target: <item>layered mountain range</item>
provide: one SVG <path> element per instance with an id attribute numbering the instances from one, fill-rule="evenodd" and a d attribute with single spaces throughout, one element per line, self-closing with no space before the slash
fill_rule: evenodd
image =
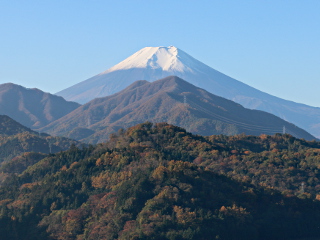
<path id="1" fill-rule="evenodd" d="M 192 57 L 183 51 L 175 47 L 172 46 L 168 47 L 147 47 L 142 49 L 118 64 L 112 67 L 106 71 L 57 93 L 59 95 L 70 101 L 75 101 L 81 103 L 86 103 L 95 98 L 102 97 L 113 94 L 123 89 L 138 80 L 154 81 L 172 75 L 177 76 L 187 81 L 212 93 L 234 101 L 248 108 L 262 110 L 276 115 L 285 120 L 289 121 L 313 134 L 317 137 L 320 137 L 320 108 L 310 106 L 285 100 L 268 94 L 258 90 L 217 71 Z"/>
<path id="2" fill-rule="evenodd" d="M 317 129 L 318 109 L 276 98 L 246 85 L 223 74 L 207 66 L 180 50 L 172 47 L 144 48 L 125 60 L 106 71 L 86 81 L 82 82 L 59 93 L 71 102 L 61 97 L 43 92 L 38 89 L 30 89 L 10 83 L 0 85 L 0 114 L 5 114 L 27 127 L 44 132 L 92 143 L 102 142 L 108 138 L 109 134 L 145 121 L 158 122 L 166 122 L 183 127 L 192 133 L 204 135 L 220 134 L 231 135 L 243 133 L 253 135 L 283 133 L 289 133 L 299 138 L 314 139 L 316 138 L 299 127 L 311 130 Z M 268 110 L 289 121 L 284 120 L 262 111 L 252 111 L 230 100 L 235 100 L 250 108 Z M 170 74 L 173 76 L 157 80 Z M 77 101 L 86 104 L 82 105 L 72 101 Z"/>
<path id="3" fill-rule="evenodd" d="M 201 88 L 177 76 L 165 76 L 161 79 L 131 81 L 130 76 L 135 77 L 148 72 L 151 78 L 161 75 L 184 73 L 197 75 L 198 85 L 210 83 L 219 90 L 224 89 L 226 94 L 239 96 L 258 104 L 259 97 L 263 95 L 270 100 L 270 107 L 283 103 L 282 107 L 290 112 L 289 102 L 266 95 L 241 83 L 213 70 L 211 77 L 224 76 L 224 81 L 200 78 L 208 73 L 200 62 L 197 66 L 190 56 L 173 47 L 165 48 L 147 48 L 132 58 L 119 64 L 90 83 L 86 82 L 75 88 L 82 91 L 78 98 L 86 98 L 84 106 L 35 89 L 28 89 L 12 84 L 0 84 L 0 112 L 10 116 L 0 115 L 0 235 L 2 240 L 83 239 L 247 239 L 318 239 L 320 214 L 319 156 L 320 141 L 308 141 L 315 138 L 304 130 L 270 113 L 246 108 L 240 104 L 212 93 L 205 87 Z M 104 143 L 95 145 L 80 144 L 61 135 L 91 143 Z M 244 94 L 247 90 L 257 98 L 251 98 Z M 306 106 L 307 118 L 313 114 Z M 46 133 L 52 133 L 61 137 L 53 137 Z M 276 99 L 277 104 L 272 105 L 272 99 Z M 297 117 L 302 114 L 298 108 Z M 110 77 L 106 83 L 105 75 Z"/>
<path id="4" fill-rule="evenodd" d="M 105 141 L 110 133 L 145 121 L 158 122 L 166 122 L 186 128 L 190 132 L 203 135 L 223 134 L 230 135 L 245 133 L 251 135 L 259 135 L 263 133 L 271 135 L 285 131 L 301 138 L 310 139 L 314 139 L 314 137 L 305 131 L 271 114 L 260 111 L 247 109 L 240 105 L 230 100 L 214 95 L 203 89 L 197 87 L 175 76 L 171 76 L 163 79 L 152 82 L 143 80 L 135 82 L 125 89 L 113 95 L 101 98 L 97 98 L 85 104 L 63 117 L 53 122 L 40 130 L 56 135 L 62 135 L 66 136 L 87 142 L 95 143 Z"/>

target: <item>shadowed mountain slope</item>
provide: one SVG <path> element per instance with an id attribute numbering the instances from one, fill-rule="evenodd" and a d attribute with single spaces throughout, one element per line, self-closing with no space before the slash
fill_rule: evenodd
<path id="1" fill-rule="evenodd" d="M 175 76 L 171 76 L 154 82 L 141 81 L 137 81 L 122 91 L 113 95 L 102 98 L 97 98 L 82 106 L 67 115 L 43 128 L 42 130 L 52 134 L 69 136 L 68 134 L 72 135 L 75 139 L 93 143 L 100 142 L 106 140 L 109 134 L 118 130 L 124 128 L 146 121 L 157 122 L 166 122 L 186 128 L 190 132 L 203 135 L 222 134 L 230 135 L 244 133 L 252 135 L 259 135 L 263 133 L 272 135 L 276 133 L 281 133 L 285 127 L 286 132 L 301 138 L 314 139 L 314 137 L 305 131 L 271 114 L 265 112 L 254 110 L 249 110 L 234 102 L 212 94 L 185 81 Z M 74 133 L 78 133 L 79 137 Z"/>
<path id="2" fill-rule="evenodd" d="M 69 102 L 58 96 L 43 92 L 38 89 L 31 89 L 25 88 L 21 86 L 10 83 L 0 84 L 0 113 L 8 116 L 22 124 L 28 127 L 33 129 L 37 129 L 44 126 L 57 119 L 67 114 L 75 109 L 81 105 L 74 102 Z"/>

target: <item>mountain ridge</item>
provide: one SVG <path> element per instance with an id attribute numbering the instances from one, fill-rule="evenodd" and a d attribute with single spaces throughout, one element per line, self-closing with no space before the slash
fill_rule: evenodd
<path id="1" fill-rule="evenodd" d="M 247 108 L 265 111 L 276 115 L 310 132 L 315 136 L 320 137 L 320 108 L 314 107 L 299 103 L 282 99 L 266 93 L 247 85 L 216 70 L 195 59 L 180 49 L 171 46 L 169 47 L 148 47 L 140 50 L 118 64 L 99 74 L 57 93 L 69 100 L 85 103 L 97 97 L 101 97 L 113 94 L 119 91 L 137 80 L 141 80 L 154 81 L 171 75 L 175 75 L 185 80 L 214 94 L 234 101 L 241 104 Z M 185 68 L 181 67 L 177 67 L 173 69 L 164 64 L 162 60 L 158 64 L 157 59 L 163 59 L 166 51 L 167 59 L 173 59 L 172 51 L 177 51 L 175 57 L 175 61 L 182 63 Z M 136 58 L 136 62 L 129 64 Z M 143 62 L 139 65 L 139 61 Z"/>
<path id="2" fill-rule="evenodd" d="M 224 134 L 228 135 L 244 133 L 253 135 L 281 133 L 285 125 L 287 130 L 297 134 L 304 138 L 311 140 L 313 136 L 291 124 L 271 114 L 261 111 L 246 109 L 241 105 L 230 100 L 217 96 L 186 81 L 176 76 L 170 76 L 153 82 L 139 81 L 132 84 L 122 91 L 106 97 L 97 98 L 82 106 L 67 115 L 43 128 L 41 130 L 57 135 L 63 135 L 77 128 L 94 130 L 94 133 L 84 139 L 75 138 L 78 140 L 88 141 L 93 143 L 105 141 L 110 133 L 114 132 L 121 128 L 126 128 L 145 121 L 158 122 L 167 122 L 184 128 L 193 133 L 205 135 L 220 134 Z"/>
<path id="3" fill-rule="evenodd" d="M 73 102 L 66 101 L 66 100 L 59 96 L 44 92 L 36 88 L 26 88 L 22 86 L 11 83 L 0 84 L 0 114 L 8 115 L 10 117 L 25 126 L 34 129 L 38 129 L 59 118 L 65 115 L 80 106 L 80 104 Z"/>

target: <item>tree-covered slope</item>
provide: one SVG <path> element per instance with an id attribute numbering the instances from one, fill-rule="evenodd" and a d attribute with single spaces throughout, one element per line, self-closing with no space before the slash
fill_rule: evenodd
<path id="1" fill-rule="evenodd" d="M 14 135 L 20 133 L 26 132 L 35 134 L 36 132 L 27 127 L 22 125 L 8 116 L 6 115 L 0 115 L 0 135 L 11 136 L 9 135 Z"/>
<path id="2" fill-rule="evenodd" d="M 22 125 L 11 118 L 5 115 L 0 115 L 0 164 L 20 155 L 27 152 L 52 153 L 61 151 L 66 150 L 73 144 L 78 144 L 77 141 L 62 137 L 53 137 L 47 134 L 41 133 L 36 132 Z"/>
<path id="3" fill-rule="evenodd" d="M 231 137 L 217 136 L 204 137 L 187 133 L 184 129 L 166 124 L 158 124 L 144 123 L 112 135 L 109 141 L 105 143 L 80 149 L 73 146 L 70 150 L 50 155 L 27 168 L 22 172 L 18 169 L 15 174 L 5 180 L 0 188 L 0 233 L 3 239 L 241 239 L 299 239 L 319 236 L 320 205 L 317 186 L 319 175 L 317 169 L 320 163 L 319 156 L 320 143 L 296 139 L 289 135 L 263 136 L 258 137 L 241 135 Z M 305 182 L 306 186 L 302 191 L 300 187 L 301 181 Z"/>

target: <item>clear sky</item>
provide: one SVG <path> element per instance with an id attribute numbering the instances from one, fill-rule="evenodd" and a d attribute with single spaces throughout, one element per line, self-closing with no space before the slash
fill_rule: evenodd
<path id="1" fill-rule="evenodd" d="M 318 86 L 320 82 L 320 0 L 314 0 L 163 0 L 159 1 L 141 0 L 120 0 L 116 1 L 102 0 L 0 0 L 0 83 L 12 82 L 27 87 L 35 87 L 47 92 L 55 93 L 106 70 L 142 48 L 148 46 L 168 46 L 173 45 L 213 68 L 260 90 L 282 98 L 320 107 L 320 95 Z"/>

